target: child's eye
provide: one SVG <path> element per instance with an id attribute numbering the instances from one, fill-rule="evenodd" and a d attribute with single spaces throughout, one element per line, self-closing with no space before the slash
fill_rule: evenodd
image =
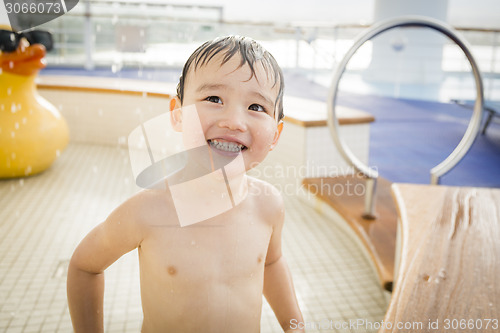
<path id="1" fill-rule="evenodd" d="M 266 112 L 265 108 L 262 106 L 258 104 L 253 104 L 249 106 L 249 110 L 261 112 Z"/>
<path id="2" fill-rule="evenodd" d="M 205 99 L 205 100 L 211 102 L 211 103 L 215 103 L 222 104 L 222 100 L 217 96 L 210 96 Z"/>

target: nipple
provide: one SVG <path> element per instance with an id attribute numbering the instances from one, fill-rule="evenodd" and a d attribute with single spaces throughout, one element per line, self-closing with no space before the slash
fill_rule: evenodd
<path id="1" fill-rule="evenodd" d="M 176 266 L 168 266 L 167 270 L 168 274 L 172 276 L 176 275 L 177 271 L 178 270 L 174 267 Z"/>

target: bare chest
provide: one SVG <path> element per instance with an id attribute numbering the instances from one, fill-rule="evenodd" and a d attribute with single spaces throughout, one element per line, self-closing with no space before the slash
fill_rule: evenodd
<path id="1" fill-rule="evenodd" d="M 169 283 L 196 285 L 197 283 L 204 284 L 208 281 L 231 285 L 236 284 L 247 279 L 257 278 L 262 275 L 268 247 L 272 231 L 271 227 L 260 220 L 253 214 L 245 214 L 240 211 L 221 215 L 213 219 L 186 227 L 158 225 L 153 227 L 149 237 L 143 243 L 140 250 L 141 270 L 147 270 L 147 274 Z"/>

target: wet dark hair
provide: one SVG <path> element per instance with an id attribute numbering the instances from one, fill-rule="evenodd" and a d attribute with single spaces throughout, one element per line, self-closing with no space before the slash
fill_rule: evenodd
<path id="1" fill-rule="evenodd" d="M 231 59 L 234 55 L 238 54 L 242 57 L 239 68 L 248 63 L 253 76 L 255 76 L 255 64 L 259 61 L 268 75 L 271 72 L 274 78 L 273 88 L 277 83 L 279 86 L 279 91 L 275 103 L 275 112 L 278 111 L 278 121 L 283 118 L 283 104 L 284 82 L 282 70 L 272 55 L 257 42 L 251 38 L 239 36 L 228 36 L 226 37 L 221 37 L 206 42 L 196 49 L 188 59 L 185 64 L 177 86 L 177 96 L 180 100 L 182 105 L 184 94 L 184 87 L 186 78 L 188 73 L 191 68 L 195 69 L 208 63 L 217 55 L 223 51 L 224 55 L 221 66 Z"/>

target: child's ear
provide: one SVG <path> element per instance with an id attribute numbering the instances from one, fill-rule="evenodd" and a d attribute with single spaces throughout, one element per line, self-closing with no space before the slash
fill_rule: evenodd
<path id="1" fill-rule="evenodd" d="M 271 145 L 270 150 L 273 150 L 274 148 L 277 144 L 281 134 L 283 128 L 283 124 L 284 124 L 282 120 L 280 120 L 277 126 L 277 127 L 273 141 Z"/>
<path id="2" fill-rule="evenodd" d="M 174 130 L 178 132 L 182 132 L 182 112 L 180 99 L 176 96 L 177 97 L 172 98 L 170 102 L 170 116 L 171 124 Z"/>

